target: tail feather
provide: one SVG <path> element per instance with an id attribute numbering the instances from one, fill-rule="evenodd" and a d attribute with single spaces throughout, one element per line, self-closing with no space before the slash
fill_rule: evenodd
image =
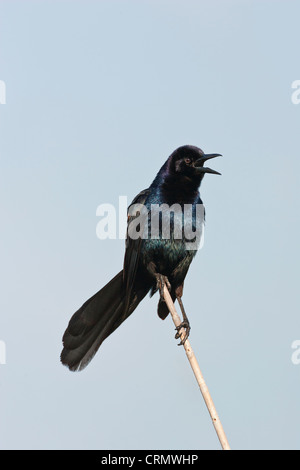
<path id="1" fill-rule="evenodd" d="M 68 367 L 71 371 L 81 370 L 87 366 L 98 350 L 103 341 L 131 314 L 148 291 L 142 291 L 135 293 L 128 309 L 125 312 L 126 304 L 126 297 L 123 284 L 123 270 L 104 287 L 84 303 L 80 309 L 73 315 L 65 332 L 63 338 L 63 343 L 64 347 L 61 356 L 61 362 Z"/>
<path id="2" fill-rule="evenodd" d="M 61 356 L 61 362 L 73 371 L 78 370 L 82 370 L 91 360 L 106 337 L 110 334 L 110 330 L 114 322 L 121 313 L 124 299 L 123 286 L 122 271 L 117 275 L 111 281 L 98 292 L 85 302 L 75 313 L 72 317 L 66 330 L 63 337 L 63 343 L 64 347 Z"/>

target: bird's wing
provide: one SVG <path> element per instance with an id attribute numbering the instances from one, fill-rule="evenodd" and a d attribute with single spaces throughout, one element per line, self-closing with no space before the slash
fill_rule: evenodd
<path id="1" fill-rule="evenodd" d="M 132 213 L 130 209 L 133 205 L 138 204 L 144 205 L 148 196 L 150 191 L 149 189 L 145 189 L 138 194 L 133 200 L 131 204 L 128 208 L 127 217 L 127 227 L 126 248 L 124 260 L 123 273 L 123 279 L 126 292 L 126 299 L 127 297 L 126 305 L 127 309 L 129 307 L 131 300 L 131 295 L 134 284 L 139 258 L 142 239 L 141 236 L 134 240 L 128 233 L 129 225 L 134 219 L 140 215 L 139 213 Z"/>

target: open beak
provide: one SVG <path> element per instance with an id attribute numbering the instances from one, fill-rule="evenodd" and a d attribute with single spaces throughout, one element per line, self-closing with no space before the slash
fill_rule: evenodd
<path id="1" fill-rule="evenodd" d="M 208 160 L 216 157 L 223 156 L 220 154 L 205 154 L 195 161 L 194 166 L 196 167 L 197 173 L 208 173 L 220 175 L 222 174 L 210 168 L 202 166 Z"/>

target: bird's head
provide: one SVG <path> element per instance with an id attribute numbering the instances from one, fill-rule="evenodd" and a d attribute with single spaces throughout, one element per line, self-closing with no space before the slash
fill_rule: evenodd
<path id="1" fill-rule="evenodd" d="M 184 176 L 188 177 L 192 179 L 198 179 L 201 181 L 205 173 L 208 173 L 220 175 L 220 173 L 212 169 L 205 166 L 204 165 L 206 161 L 216 157 L 221 156 L 220 154 L 206 154 L 198 147 L 189 145 L 185 145 L 176 149 L 170 157 L 169 162 L 169 170 L 173 175 Z"/>

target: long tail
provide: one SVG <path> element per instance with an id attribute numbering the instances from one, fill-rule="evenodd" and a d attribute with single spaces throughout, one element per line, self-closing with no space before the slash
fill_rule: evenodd
<path id="1" fill-rule="evenodd" d="M 64 347 L 61 354 L 61 362 L 73 371 L 84 369 L 94 356 L 102 343 L 134 310 L 147 293 L 145 289 L 135 293 L 128 308 L 125 310 L 125 305 L 126 297 L 123 284 L 123 270 L 98 292 L 83 304 L 81 308 L 73 315 L 65 332 L 63 338 L 63 343 Z"/>

